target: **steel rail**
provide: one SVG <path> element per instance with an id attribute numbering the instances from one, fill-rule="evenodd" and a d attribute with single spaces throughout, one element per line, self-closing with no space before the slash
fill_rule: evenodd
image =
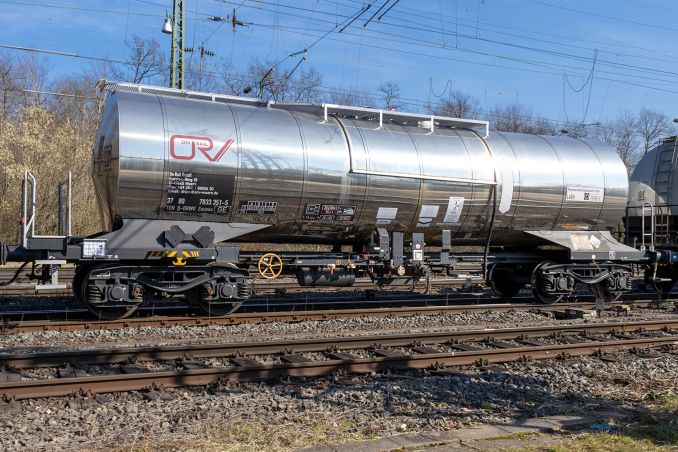
<path id="1" fill-rule="evenodd" d="M 268 291 L 281 289 L 297 291 L 311 290 L 328 292 L 340 290 L 379 288 L 376 284 L 368 279 L 358 279 L 352 286 L 344 287 L 307 287 L 301 286 L 295 281 L 276 280 L 270 281 L 254 278 L 254 291 Z M 69 287 L 64 289 L 53 289 L 36 291 L 33 284 L 25 282 L 20 282 L 12 285 L 0 287 L 0 296 L 38 295 L 51 296 L 71 295 L 73 290 Z M 483 278 L 473 274 L 456 278 L 448 277 L 430 278 L 430 286 L 443 286 L 458 287 L 467 284 L 471 277 L 471 282 L 480 283 Z M 63 273 L 66 269 L 61 269 L 59 275 L 61 280 L 69 284 L 74 274 L 73 270 Z M 10 278 L 14 274 L 11 270 L 16 269 L 0 269 L 0 281 Z M 411 288 L 413 284 L 386 286 L 386 289 Z M 425 288 L 424 280 L 420 280 L 415 287 Z M 18 281 L 27 281 L 27 273 L 23 273 Z"/>
<path id="2" fill-rule="evenodd" d="M 49 331 L 75 331 L 100 329 L 109 330 L 140 327 L 201 326 L 233 325 L 281 322 L 320 321 L 364 317 L 403 317 L 417 315 L 431 316 L 478 312 L 503 312 L 556 311 L 568 308 L 593 309 L 595 304 L 577 302 L 551 305 L 506 303 L 395 307 L 361 308 L 322 310 L 270 312 L 252 312 L 238 313 L 223 317 L 197 316 L 161 316 L 139 317 L 115 320 L 37 321 L 27 321 L 6 319 L 0 326 L 0 334 L 10 334 Z M 634 302 L 634 306 L 647 306 L 651 301 Z M 608 303 L 607 307 L 615 306 L 619 303 Z"/>
<path id="3" fill-rule="evenodd" d="M 191 359 L 253 355 L 267 355 L 283 353 L 321 352 L 333 348 L 345 350 L 364 349 L 377 346 L 397 347 L 415 344 L 429 345 L 450 342 L 525 338 L 535 338 L 569 334 L 616 333 L 642 331 L 653 331 L 678 328 L 678 319 L 573 325 L 557 325 L 530 327 L 415 333 L 396 335 L 377 335 L 288 340 L 199 344 L 191 344 L 175 346 L 139 347 L 120 349 L 85 349 L 27 352 L 0 352 L 0 364 L 6 368 L 17 368 L 57 367 L 68 364 L 102 364 L 149 361 L 164 361 L 187 358 Z"/>
<path id="4" fill-rule="evenodd" d="M 420 354 L 396 356 L 310 361 L 279 364 L 263 364 L 215 368 L 135 373 L 39 380 L 29 380 L 0 383 L 0 394 L 6 400 L 11 400 L 84 394 L 115 392 L 190 386 L 202 386 L 229 381 L 258 380 L 282 377 L 316 377 L 329 375 L 340 371 L 355 373 L 375 372 L 390 369 L 411 369 L 434 368 L 469 365 L 480 362 L 489 363 L 503 363 L 526 358 L 541 359 L 590 355 L 602 352 L 678 343 L 678 336 L 652 338 L 635 338 L 601 342 L 518 347 L 486 350 Z"/>

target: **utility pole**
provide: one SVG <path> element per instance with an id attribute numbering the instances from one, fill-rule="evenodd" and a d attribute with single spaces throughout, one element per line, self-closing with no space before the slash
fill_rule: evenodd
<path id="1" fill-rule="evenodd" d="M 173 11 L 171 46 L 170 77 L 170 88 L 184 89 L 184 34 L 185 24 L 184 20 L 185 14 L 184 0 L 174 0 Z"/>

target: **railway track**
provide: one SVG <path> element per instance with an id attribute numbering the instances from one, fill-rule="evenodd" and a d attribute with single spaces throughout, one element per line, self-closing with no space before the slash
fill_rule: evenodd
<path id="1" fill-rule="evenodd" d="M 664 347 L 665 352 L 674 353 L 678 344 L 678 320 L 664 320 L 591 325 L 534 327 L 378 336 L 340 337 L 306 340 L 220 344 L 206 344 L 150 348 L 44 351 L 32 353 L 0 353 L 0 363 L 13 371 L 1 373 L 0 394 L 6 400 L 165 388 L 172 387 L 218 384 L 222 382 L 283 377 L 315 377 L 341 372 L 359 373 L 384 371 L 390 369 L 427 369 L 444 373 L 446 367 L 508 362 L 527 358 L 538 359 L 574 357 L 628 349 L 643 354 L 642 349 Z M 58 368 L 54 377 L 33 380 L 25 371 L 36 368 Z M 160 370 L 153 370 L 142 363 L 151 363 Z"/>
<path id="2" fill-rule="evenodd" d="M 39 294 L 45 296 L 69 296 L 73 294 L 70 285 L 75 271 L 74 267 L 66 267 L 59 270 L 59 279 L 70 287 L 63 289 L 44 289 L 37 292 L 30 276 L 30 270 L 23 270 L 13 284 L 5 286 L 0 286 L 0 296 L 27 296 Z M 351 289 L 378 289 L 377 285 L 367 278 L 357 279 L 353 285 L 349 287 L 301 287 L 296 280 L 288 278 L 284 279 L 268 280 L 258 277 L 253 273 L 254 289 L 256 293 L 265 293 L 278 290 L 293 291 L 315 291 L 322 290 L 327 292 Z M 464 267 L 457 276 L 432 278 L 430 282 L 431 286 L 442 286 L 459 287 L 473 283 L 482 283 L 481 270 L 477 265 Z M 0 282 L 11 280 L 18 268 L 0 267 Z M 401 285 L 386 288 L 401 289 L 406 289 L 412 285 Z M 417 288 L 425 288 L 425 281 L 417 282 Z"/>
<path id="3" fill-rule="evenodd" d="M 161 316 L 155 315 L 117 320 L 96 320 L 84 318 L 69 320 L 23 320 L 6 316 L 0 327 L 0 334 L 11 334 L 50 331 L 113 330 L 125 328 L 186 326 L 198 327 L 203 326 L 250 324 L 280 322 L 320 321 L 365 317 L 403 317 L 419 315 L 433 316 L 466 313 L 536 311 L 546 312 L 561 311 L 567 308 L 594 309 L 595 303 L 578 302 L 549 305 L 511 302 L 507 303 L 484 303 L 477 300 L 473 303 L 465 303 L 442 305 L 391 307 L 371 307 L 332 309 L 271 312 L 258 311 L 237 313 L 224 317 L 214 317 L 198 315 Z M 634 301 L 634 306 L 642 307 L 650 305 L 652 300 Z M 621 304 L 616 302 L 608 304 L 608 309 Z"/>
<path id="4" fill-rule="evenodd" d="M 366 280 L 357 280 L 352 286 L 346 287 L 300 287 L 296 281 L 256 282 L 254 288 L 256 293 L 263 293 L 277 290 L 296 291 L 313 291 L 322 290 L 326 292 L 356 289 L 379 289 L 372 281 Z M 19 283 L 0 287 L 0 296 L 29 296 L 33 295 L 52 296 L 72 296 L 72 290 L 70 287 L 63 289 L 48 289 L 36 291 L 35 286 L 29 283 Z M 469 278 L 446 278 L 439 280 L 431 280 L 431 286 L 439 286 L 460 287 L 469 284 Z M 404 285 L 402 286 L 393 286 L 388 289 L 406 289 L 412 285 Z M 476 283 L 481 283 L 482 279 L 474 276 L 471 280 Z M 425 286 L 425 282 L 419 282 L 416 287 L 423 289 Z"/>

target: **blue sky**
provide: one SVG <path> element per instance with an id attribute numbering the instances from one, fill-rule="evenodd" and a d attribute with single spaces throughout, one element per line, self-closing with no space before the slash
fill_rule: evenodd
<path id="1" fill-rule="evenodd" d="M 323 87 L 349 89 L 375 93 L 380 82 L 393 81 L 400 85 L 403 97 L 416 109 L 452 87 L 479 98 L 482 109 L 517 101 L 532 108 L 535 113 L 557 121 L 572 119 L 589 123 L 613 118 L 623 110 L 634 112 L 645 106 L 660 110 L 672 118 L 678 116 L 678 51 L 675 37 L 678 33 L 678 2 L 665 0 L 401 0 L 379 22 L 375 18 L 366 28 L 362 25 L 387 0 L 378 0 L 343 33 L 332 32 L 310 50 L 302 68 L 316 67 L 323 76 Z M 276 62 L 304 48 L 369 3 L 361 0 L 186 0 L 187 18 L 186 45 L 196 47 L 203 45 L 217 54 L 215 61 L 231 61 L 236 70 L 243 71 L 253 57 Z M 171 0 L 56 0 L 48 2 L 2 1 L 0 44 L 32 47 L 121 60 L 125 59 L 125 42 L 135 33 L 143 37 L 156 37 L 163 46 L 169 46 L 169 38 L 160 32 L 166 10 L 171 11 Z M 76 72 L 91 65 L 89 61 L 60 56 L 47 56 L 52 74 Z M 209 16 L 227 16 L 237 7 L 237 19 L 252 24 L 233 32 L 231 26 L 207 20 Z M 292 66 L 298 62 L 298 57 L 285 61 Z"/>

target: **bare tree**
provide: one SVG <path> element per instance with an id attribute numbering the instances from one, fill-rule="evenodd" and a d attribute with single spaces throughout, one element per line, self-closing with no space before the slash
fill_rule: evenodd
<path id="1" fill-rule="evenodd" d="M 248 69 L 247 77 L 248 81 L 243 91 L 247 94 L 252 91 L 258 97 L 267 100 L 281 101 L 285 100 L 298 101 L 318 101 L 320 97 L 319 90 L 321 83 L 321 75 L 313 68 L 304 70 L 295 75 L 298 70 L 297 66 L 290 68 L 281 68 L 273 64 L 253 60 Z"/>
<path id="2" fill-rule="evenodd" d="M 235 68 L 231 62 L 227 60 L 221 59 L 215 67 L 219 67 L 217 71 L 221 76 L 220 84 L 222 84 L 222 90 L 228 94 L 237 95 L 249 94 L 252 89 L 253 79 L 250 75 L 244 76 L 236 72 Z"/>
<path id="3" fill-rule="evenodd" d="M 0 119 L 5 120 L 19 112 L 31 107 L 42 106 L 46 99 L 44 92 L 48 85 L 48 75 L 49 69 L 46 59 L 35 55 L 21 56 L 16 57 L 9 54 L 2 54 L 0 58 Z"/>
<path id="4" fill-rule="evenodd" d="M 643 151 L 643 155 L 658 143 L 660 139 L 671 133 L 671 124 L 667 116 L 663 113 L 656 110 L 645 108 L 640 110 L 637 120 L 638 133 L 642 141 Z"/>
<path id="5" fill-rule="evenodd" d="M 129 56 L 127 64 L 114 67 L 112 72 L 114 77 L 120 80 L 136 83 L 147 82 L 151 82 L 167 79 L 161 75 L 167 74 L 168 68 L 164 54 L 161 50 L 158 41 L 154 38 L 145 39 L 135 34 L 127 45 Z"/>
<path id="6" fill-rule="evenodd" d="M 189 59 L 184 72 L 185 82 L 185 87 L 192 90 L 208 92 L 219 92 L 224 91 L 224 84 L 217 63 L 202 61 L 198 58 Z"/>
<path id="7" fill-rule="evenodd" d="M 637 162 L 638 154 L 638 150 L 640 143 L 637 126 L 637 119 L 628 111 L 623 111 L 615 120 L 605 123 L 600 129 L 600 134 L 599 139 L 614 147 L 627 168 L 631 169 Z"/>
<path id="8" fill-rule="evenodd" d="M 598 138 L 599 132 L 595 129 L 588 127 L 580 121 L 568 120 L 563 125 L 560 129 L 559 132 L 564 135 L 574 138 L 581 138 L 585 137 L 594 138 Z"/>
<path id="9" fill-rule="evenodd" d="M 521 104 L 516 103 L 505 106 L 496 106 L 489 114 L 489 118 L 492 128 L 499 131 L 536 134 L 545 135 L 553 135 L 557 132 L 555 126 L 548 120 L 540 116 L 533 116 L 532 109 Z"/>
<path id="10" fill-rule="evenodd" d="M 400 97 L 400 89 L 398 84 L 391 81 L 380 84 L 377 89 L 382 95 L 382 99 L 384 103 L 384 107 L 388 110 L 395 110 L 401 107 L 401 105 L 399 101 Z"/>
<path id="11" fill-rule="evenodd" d="M 7 54 L 5 53 L 0 56 L 0 102 L 0 118 L 2 121 L 7 120 L 13 110 L 13 104 L 16 99 L 15 61 Z"/>
<path id="12" fill-rule="evenodd" d="M 319 89 L 322 82 L 322 78 L 319 72 L 313 67 L 301 72 L 293 81 L 291 91 L 294 101 L 303 102 L 311 102 L 320 100 L 320 93 Z"/>
<path id="13" fill-rule="evenodd" d="M 330 94 L 328 101 L 333 104 L 342 105 L 360 107 L 372 107 L 374 104 L 373 100 L 367 95 L 364 93 L 356 91 L 343 91 L 339 92 L 334 92 Z"/>
<path id="14" fill-rule="evenodd" d="M 530 133 L 538 135 L 556 135 L 557 129 L 553 123 L 547 119 L 541 116 L 532 116 L 528 126 L 525 131 L 525 133 Z"/>
<path id="15" fill-rule="evenodd" d="M 52 97 L 48 103 L 49 108 L 59 117 L 68 118 L 76 123 L 84 135 L 95 133 L 99 116 L 98 111 L 101 94 L 96 88 L 97 82 L 103 77 L 95 67 L 89 71 L 60 77 L 51 85 L 51 90 L 62 95 Z"/>
<path id="16" fill-rule="evenodd" d="M 450 93 L 447 100 L 443 101 L 433 108 L 432 112 L 437 115 L 447 116 L 459 118 L 473 119 L 480 116 L 480 103 L 478 99 L 470 95 L 458 90 L 455 90 Z"/>
<path id="17" fill-rule="evenodd" d="M 532 112 L 531 109 L 519 104 L 515 103 L 507 106 L 495 106 L 489 113 L 489 118 L 491 126 L 497 131 L 512 132 L 523 132 L 527 126 L 530 120 Z"/>
<path id="18" fill-rule="evenodd" d="M 18 57 L 15 64 L 15 73 L 14 77 L 16 82 L 17 94 L 19 101 L 24 109 L 33 106 L 42 106 L 46 96 L 41 92 L 47 89 L 49 68 L 46 58 L 33 55 Z"/>
<path id="19" fill-rule="evenodd" d="M 251 86 L 245 89 L 254 89 L 254 93 L 256 97 L 268 100 L 272 100 L 276 101 L 283 100 L 289 88 L 289 79 L 286 74 L 282 74 L 278 67 L 254 60 L 248 67 L 248 75 L 251 79 Z"/>

